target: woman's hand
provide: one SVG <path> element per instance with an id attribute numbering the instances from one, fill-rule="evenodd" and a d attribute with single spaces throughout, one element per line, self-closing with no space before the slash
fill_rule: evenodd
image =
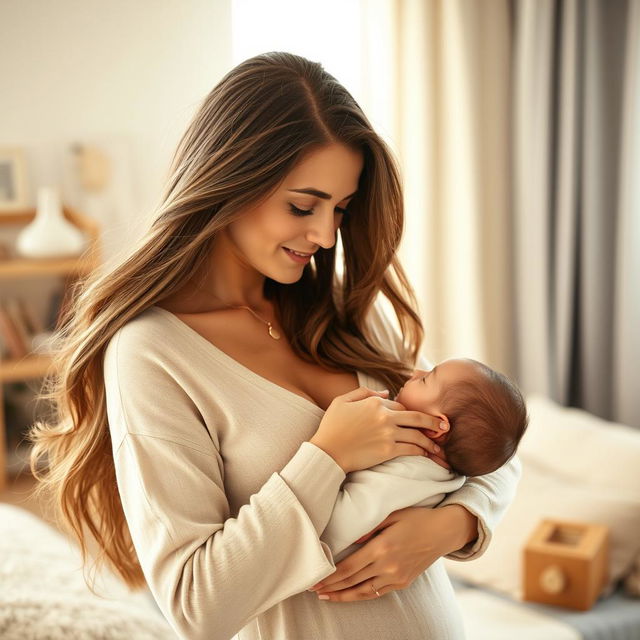
<path id="1" fill-rule="evenodd" d="M 374 599 L 378 597 L 372 588 L 372 584 L 381 596 L 390 591 L 403 589 L 407 587 L 438 558 L 461 548 L 477 537 L 477 518 L 460 505 L 449 505 L 439 508 L 409 507 L 393 512 L 371 532 L 355 542 L 361 542 L 371 537 L 377 531 L 381 531 L 378 535 L 336 565 L 336 571 L 311 588 L 319 595 L 326 595 L 330 601 L 342 602 Z"/>
<path id="2" fill-rule="evenodd" d="M 310 441 L 334 458 L 346 473 L 371 467 L 396 457 L 406 455 L 425 455 L 438 454 L 441 448 L 420 430 L 438 430 L 439 419 L 421 412 L 408 410 L 400 403 L 381 397 L 380 393 L 362 386 L 352 391 L 335 397 L 327 409 L 316 432 Z"/>

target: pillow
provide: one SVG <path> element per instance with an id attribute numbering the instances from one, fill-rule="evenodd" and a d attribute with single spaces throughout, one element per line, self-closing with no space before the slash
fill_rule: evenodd
<path id="1" fill-rule="evenodd" d="M 72 542 L 42 520 L 21 508 L 6 504 L 0 504 L 0 639 L 46 638 L 52 640 L 68 640 L 72 638 L 100 638 L 104 640 L 169 640 L 177 637 L 152 601 L 149 592 L 131 592 L 118 577 L 105 571 L 97 574 L 94 588 L 102 597 L 95 596 L 84 583 L 80 552 Z M 90 564 L 86 572 L 91 583 L 95 571 Z"/>
<path id="2" fill-rule="evenodd" d="M 640 430 L 601 419 L 581 409 L 563 407 L 544 397 L 531 394 L 527 399 L 527 405 L 530 416 L 530 425 L 522 439 L 518 452 L 521 461 L 531 461 L 546 469 L 557 477 L 566 479 L 580 485 L 606 488 L 638 499 L 640 495 Z"/>
<path id="3" fill-rule="evenodd" d="M 522 477 L 515 497 L 502 520 L 496 527 L 489 547 L 481 557 L 468 563 L 445 559 L 445 564 L 450 575 L 476 585 L 491 588 L 521 600 L 522 551 L 529 537 L 542 519 L 553 518 L 603 524 L 611 530 L 611 548 L 609 580 L 604 594 L 610 593 L 616 582 L 635 571 L 640 552 L 640 432 L 598 419 L 580 410 L 563 408 L 539 396 L 534 396 L 527 399 L 530 421 L 518 451 L 522 466 Z"/>

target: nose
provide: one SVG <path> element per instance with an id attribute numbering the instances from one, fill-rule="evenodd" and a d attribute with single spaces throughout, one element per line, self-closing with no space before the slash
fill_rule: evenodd
<path id="1" fill-rule="evenodd" d="M 307 241 L 312 244 L 316 244 L 326 249 L 333 247 L 336 242 L 336 234 L 339 223 L 334 212 L 325 213 L 323 212 L 309 217 L 310 219 L 310 226 L 307 232 L 306 237 Z"/>

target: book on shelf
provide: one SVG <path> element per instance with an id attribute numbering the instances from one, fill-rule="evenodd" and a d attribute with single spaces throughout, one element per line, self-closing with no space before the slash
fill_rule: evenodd
<path id="1" fill-rule="evenodd" d="M 28 355 L 30 348 L 30 339 L 27 329 L 22 322 L 21 318 L 15 314 L 15 298 L 9 298 L 4 301 L 0 302 L 0 332 L 7 349 L 8 357 L 18 359 Z"/>
<path id="2" fill-rule="evenodd" d="M 0 359 L 20 359 L 35 352 L 44 350 L 41 345 L 47 340 L 48 333 L 44 324 L 35 311 L 25 300 L 18 296 L 4 297 L 0 305 Z"/>
<path id="3" fill-rule="evenodd" d="M 18 305 L 25 324 L 28 328 L 31 336 L 44 332 L 45 330 L 44 324 L 38 315 L 34 311 L 22 298 L 18 298 Z"/>
<path id="4" fill-rule="evenodd" d="M 5 305 L 13 320 L 14 324 L 17 328 L 27 351 L 30 351 L 32 334 L 30 323 L 23 313 L 22 308 L 22 304 L 20 300 L 17 296 L 12 296 L 6 299 Z"/>
<path id="5" fill-rule="evenodd" d="M 72 303 L 71 301 L 72 297 L 75 278 L 71 277 L 64 278 L 62 285 L 53 292 L 50 300 L 45 329 L 52 332 L 60 328 L 62 317 Z"/>

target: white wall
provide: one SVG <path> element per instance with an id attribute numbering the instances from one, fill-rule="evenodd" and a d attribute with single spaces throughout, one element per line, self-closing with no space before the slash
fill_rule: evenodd
<path id="1" fill-rule="evenodd" d="M 198 103 L 231 67 L 231 0 L 53 0 L 1 0 L 0 11 L 0 145 L 23 146 L 27 152 L 30 206 L 35 206 L 37 185 L 54 184 L 61 186 L 63 199 L 70 205 L 81 208 L 105 225 L 105 253 L 107 257 L 141 231 L 158 199 L 173 149 Z M 72 156 L 69 149 L 73 142 L 95 143 L 105 149 L 113 162 L 113 181 L 100 202 L 77 191 L 69 172 Z"/>

